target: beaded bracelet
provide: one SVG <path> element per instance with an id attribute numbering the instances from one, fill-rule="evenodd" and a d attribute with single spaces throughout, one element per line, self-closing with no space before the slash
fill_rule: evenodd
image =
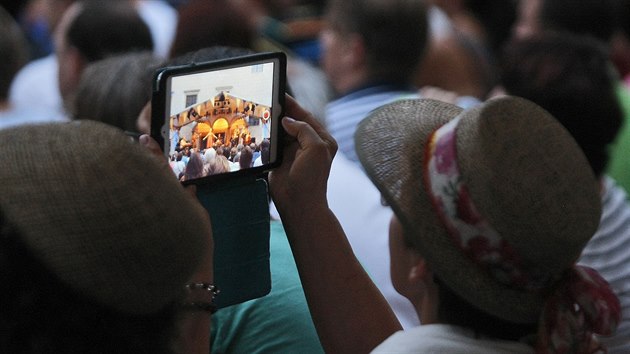
<path id="1" fill-rule="evenodd" d="M 182 303 L 182 308 L 193 311 L 199 310 L 213 314 L 217 311 L 217 307 L 214 301 L 216 297 L 220 292 L 217 286 L 207 283 L 189 283 L 185 285 L 185 286 L 189 293 L 195 290 L 201 290 L 205 291 L 211 295 L 210 302 L 202 301 L 191 301 Z"/>

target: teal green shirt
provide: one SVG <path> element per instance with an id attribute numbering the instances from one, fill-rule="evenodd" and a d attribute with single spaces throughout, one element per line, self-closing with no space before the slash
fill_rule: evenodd
<path id="1" fill-rule="evenodd" d="M 317 353 L 324 353 L 316 333 L 306 302 L 293 256 L 284 230 L 280 221 L 272 220 L 270 236 L 270 261 L 272 284 L 271 292 L 267 296 L 221 309 L 212 316 L 211 353 L 241 353 L 245 354 L 256 353 L 298 353 L 302 354 Z"/>
<path id="2" fill-rule="evenodd" d="M 630 192 L 630 93 L 626 87 L 619 83 L 617 89 L 617 94 L 622 110 L 624 116 L 622 126 L 614 142 L 610 148 L 610 157 L 607 168 L 606 173 L 610 176 L 622 187 L 628 192 Z"/>

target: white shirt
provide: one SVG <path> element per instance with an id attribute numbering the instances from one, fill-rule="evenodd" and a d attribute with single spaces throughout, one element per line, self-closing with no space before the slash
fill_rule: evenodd
<path id="1" fill-rule="evenodd" d="M 340 152 L 353 162 L 359 163 L 354 146 L 354 134 L 359 123 L 364 119 L 375 109 L 381 106 L 399 99 L 408 98 L 419 98 L 419 93 L 411 88 L 405 88 L 389 85 L 378 85 L 364 88 L 350 93 L 327 104 L 326 109 L 325 123 L 329 132 L 336 139 Z"/>
<path id="2" fill-rule="evenodd" d="M 58 68 L 56 55 L 52 54 L 43 58 L 37 59 L 30 62 L 19 71 L 13 80 L 10 90 L 9 96 L 9 100 L 13 105 L 23 107 L 30 107 L 60 115 L 65 116 L 61 96 L 58 85 Z"/>
<path id="3" fill-rule="evenodd" d="M 176 9 L 163 0 L 144 0 L 137 3 L 137 8 L 140 16 L 147 24 L 150 30 L 154 44 L 154 53 L 163 58 L 167 58 L 176 33 L 178 14 Z"/>
<path id="4" fill-rule="evenodd" d="M 18 108 L 14 106 L 9 109 L 4 111 L 0 110 L 0 129 L 5 129 L 21 125 L 56 122 L 63 122 L 67 121 L 67 117 L 37 109 L 36 107 L 22 107 Z"/>
<path id="5" fill-rule="evenodd" d="M 602 202 L 602 215 L 599 228 L 593 237 L 586 246 L 578 263 L 595 269 L 606 279 L 620 300 L 622 311 L 622 322 L 619 324 L 615 336 L 600 339 L 608 348 L 608 354 L 615 354 L 630 353 L 630 208 L 625 191 L 615 183 L 613 179 L 605 176 L 603 184 L 604 188 Z"/>
<path id="6" fill-rule="evenodd" d="M 58 67 L 56 55 L 51 54 L 43 58 L 33 60 L 21 69 L 13 80 L 10 90 L 9 99 L 13 104 L 27 107 L 35 105 L 40 109 L 53 112 L 60 115 L 66 115 L 58 85 Z M 138 11 L 141 17 L 148 24 L 154 43 L 154 53 L 159 56 L 166 57 L 175 35 L 177 20 L 177 11 L 162 0 L 152 0 L 148 1 L 141 1 L 138 5 Z"/>
<path id="7" fill-rule="evenodd" d="M 415 309 L 409 301 L 395 290 L 392 284 L 390 270 L 389 237 L 389 224 L 393 213 L 390 208 L 381 204 L 381 194 L 365 174 L 361 168 L 350 161 L 342 154 L 337 154 L 333 162 L 328 183 L 328 198 L 329 206 L 339 220 L 357 258 L 390 305 L 404 329 L 419 325 L 419 320 Z"/>
<path id="8" fill-rule="evenodd" d="M 534 353 L 533 347 L 520 342 L 500 340 L 485 338 L 476 338 L 473 332 L 467 329 L 455 326 L 439 324 L 431 324 L 416 327 L 408 330 L 396 332 L 371 352 L 374 353 L 386 353 L 390 354 L 401 353 L 416 353 L 431 354 L 429 353 L 441 354 L 445 353 L 452 354 L 517 354 Z"/>

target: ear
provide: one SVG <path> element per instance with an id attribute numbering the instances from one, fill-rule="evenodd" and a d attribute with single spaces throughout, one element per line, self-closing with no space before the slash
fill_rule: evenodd
<path id="1" fill-rule="evenodd" d="M 82 55 L 78 49 L 74 47 L 68 48 L 68 53 L 67 60 L 69 61 L 68 65 L 69 65 L 72 71 L 72 75 L 76 78 L 76 82 L 78 83 L 83 72 L 85 68 L 88 64 L 87 59 Z"/>
<path id="2" fill-rule="evenodd" d="M 365 62 L 365 47 L 364 42 L 362 38 L 359 34 L 354 33 L 346 36 L 346 49 L 344 52 L 342 60 L 343 60 L 352 67 L 362 67 Z"/>
<path id="3" fill-rule="evenodd" d="M 410 266 L 408 276 L 409 291 L 411 295 L 407 298 L 411 301 L 420 317 L 420 323 L 425 324 L 436 323 L 437 317 L 437 311 L 439 303 L 438 288 L 434 281 L 434 277 L 433 273 L 425 259 L 417 255 Z"/>
<path id="4" fill-rule="evenodd" d="M 64 48 L 58 52 L 58 60 L 60 61 L 58 69 L 59 90 L 65 102 L 70 99 L 72 94 L 76 89 L 79 84 L 81 75 L 85 66 L 87 65 L 87 61 L 81 54 L 77 48 L 69 46 Z"/>
<path id="5" fill-rule="evenodd" d="M 410 264 L 408 276 L 408 281 L 412 284 L 426 284 L 433 281 L 433 274 L 428 265 L 425 259 L 416 252 L 410 252 Z"/>

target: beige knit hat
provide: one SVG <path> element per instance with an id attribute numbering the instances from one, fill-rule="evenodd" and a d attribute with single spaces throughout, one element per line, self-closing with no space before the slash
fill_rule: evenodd
<path id="1" fill-rule="evenodd" d="M 597 181 L 582 151 L 570 135 L 550 114 L 529 101 L 514 97 L 504 97 L 488 101 L 472 109 L 464 111 L 455 106 L 434 100 L 403 100 L 379 108 L 360 124 L 355 136 L 358 155 L 366 171 L 404 226 L 406 237 L 427 260 L 436 274 L 455 292 L 478 308 L 494 316 L 516 323 L 536 323 L 540 316 L 546 288 L 576 261 L 582 249 L 598 227 L 601 209 Z M 487 239 L 470 232 L 470 225 L 478 226 L 491 237 L 497 237 L 497 247 L 493 249 Z M 465 186 L 458 195 L 449 195 L 452 182 Z M 435 177 L 429 168 L 444 168 L 450 176 Z"/>
<path id="2" fill-rule="evenodd" d="M 21 126 L 0 131 L 0 210 L 6 222 L 14 226 L 28 249 L 53 273 L 63 282 L 80 293 L 115 310 L 133 314 L 154 313 L 184 294 L 184 286 L 198 266 L 208 246 L 210 225 L 204 210 L 181 186 L 166 164 L 162 164 L 143 147 L 134 143 L 118 129 L 93 121 Z"/>

